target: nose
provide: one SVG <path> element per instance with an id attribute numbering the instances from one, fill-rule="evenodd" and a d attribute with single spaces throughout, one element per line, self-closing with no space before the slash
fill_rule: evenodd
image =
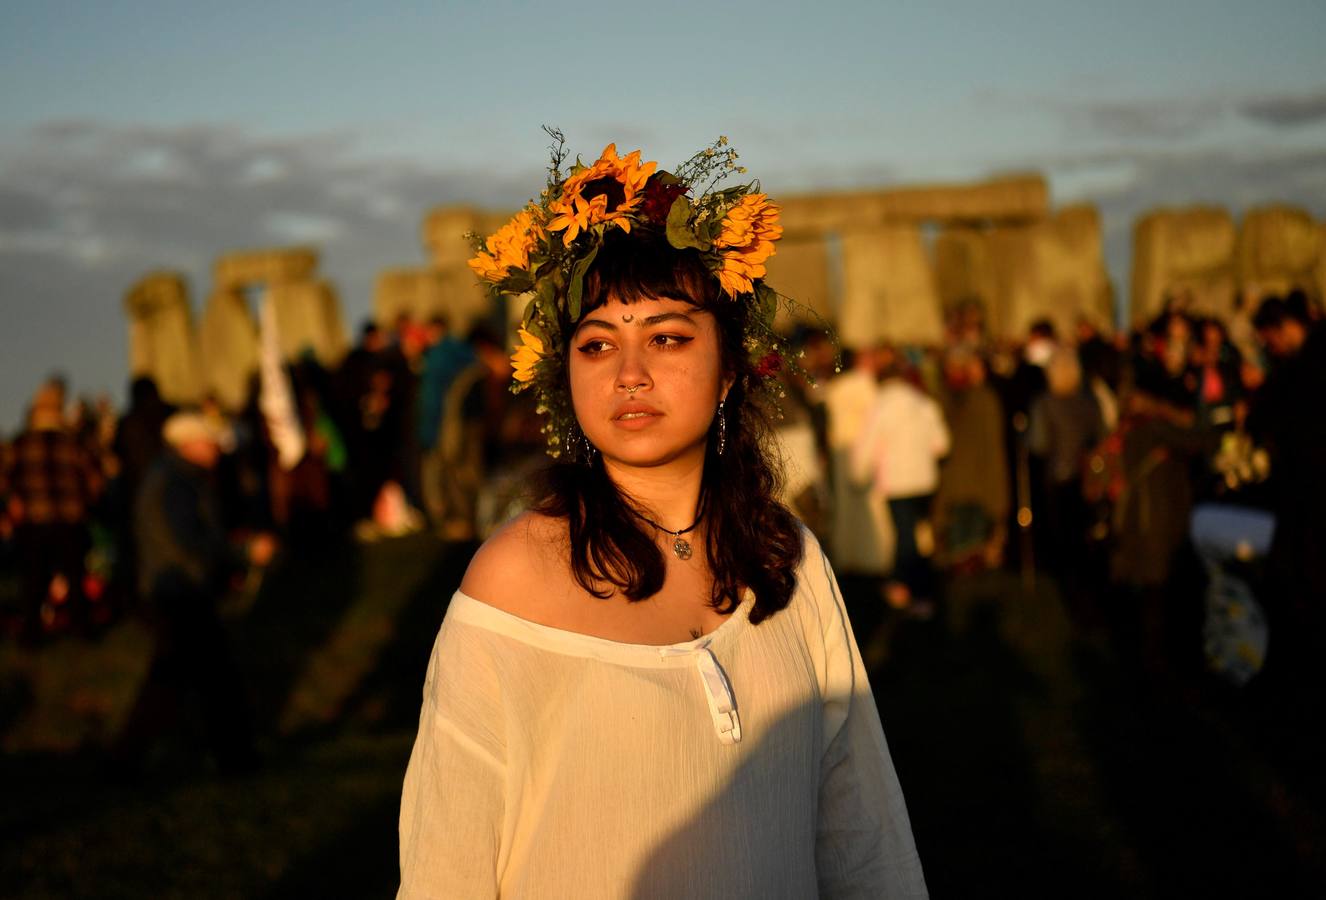
<path id="1" fill-rule="evenodd" d="M 619 355 L 620 365 L 617 373 L 616 390 L 632 395 L 642 389 L 647 389 L 652 386 L 652 380 L 648 371 L 648 366 L 643 353 L 637 348 L 627 347 Z"/>

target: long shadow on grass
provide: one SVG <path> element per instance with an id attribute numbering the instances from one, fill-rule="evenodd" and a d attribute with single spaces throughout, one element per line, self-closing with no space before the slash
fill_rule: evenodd
<path id="1" fill-rule="evenodd" d="M 396 617 L 393 636 L 381 652 L 377 667 L 361 681 L 344 705 L 353 717 L 369 718 L 375 730 L 413 734 L 417 727 L 423 681 L 431 650 L 451 596 L 457 587 L 478 544 L 447 544 L 437 554 L 426 576 L 419 582 Z M 328 836 L 316 849 L 297 861 L 270 893 L 274 897 L 337 896 L 391 896 L 399 880 L 397 856 L 397 823 L 400 791 L 394 790 L 362 808 L 351 827 Z M 404 752 L 397 763 L 402 780 L 408 757 Z"/>
<path id="2" fill-rule="evenodd" d="M 361 548 L 352 541 L 339 539 L 316 546 L 307 546 L 297 555 L 290 555 L 268 572 L 251 610 L 237 630 L 237 651 L 246 674 L 258 734 L 273 734 L 285 702 L 309 655 L 325 642 L 361 590 Z"/>
<path id="3" fill-rule="evenodd" d="M 997 577 L 961 584 L 966 623 L 959 629 L 944 612 L 931 622 L 897 622 L 888 662 L 871 676 L 876 698 L 907 801 L 919 850 L 933 897 L 1009 896 L 1109 896 L 1079 884 L 1088 866 L 1081 847 L 1074 846 L 1042 813 L 1047 775 L 1037 749 L 1029 743 L 1029 716 L 1047 705 L 1049 688 L 1021 657 L 1000 622 L 1009 604 L 1029 602 L 1011 580 Z M 950 605 L 957 599 L 949 587 Z"/>
<path id="4" fill-rule="evenodd" d="M 1124 823 L 1157 882 L 1156 896 L 1326 896 L 1326 885 L 1294 853 L 1293 825 L 1277 817 L 1275 799 L 1264 780 L 1265 762 L 1226 725 L 1209 691 L 1215 684 L 1179 683 L 1124 670 L 1110 659 L 1083 657 L 1079 662 L 1092 689 L 1078 710 L 1078 729 L 1086 738 L 1115 816 Z"/>
<path id="5" fill-rule="evenodd" d="M 376 667 L 362 681 L 346 703 L 347 710 L 371 710 L 371 719 L 379 731 L 408 730 L 412 732 L 417 728 L 424 678 L 432 648 L 452 595 L 458 588 L 471 558 L 479 546 L 475 542 L 446 544 L 437 555 L 426 576 L 421 580 L 397 615 L 392 639 L 383 647 Z"/>

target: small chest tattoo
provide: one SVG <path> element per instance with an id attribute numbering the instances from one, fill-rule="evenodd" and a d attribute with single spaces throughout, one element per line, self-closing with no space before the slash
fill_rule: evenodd
<path id="1" fill-rule="evenodd" d="M 703 629 L 693 628 L 689 630 L 691 638 L 697 640 L 703 636 Z"/>

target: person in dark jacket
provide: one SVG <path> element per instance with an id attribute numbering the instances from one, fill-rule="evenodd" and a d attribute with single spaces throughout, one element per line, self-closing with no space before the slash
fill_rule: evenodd
<path id="1" fill-rule="evenodd" d="M 1047 366 L 1048 390 L 1033 401 L 1030 411 L 1029 445 L 1032 453 L 1042 459 L 1047 502 L 1044 532 L 1053 551 L 1047 562 L 1052 569 L 1076 569 L 1078 561 L 1071 557 L 1083 543 L 1086 527 L 1086 512 L 1083 506 L 1081 483 L 1082 464 L 1087 451 L 1106 435 L 1098 402 L 1083 384 L 1081 367 L 1075 354 L 1067 350 L 1057 350 Z"/>
<path id="2" fill-rule="evenodd" d="M 138 553 L 139 588 L 147 604 L 156 639 L 156 649 L 145 684 L 116 750 L 123 761 L 137 764 L 155 736 L 180 712 L 181 702 L 188 694 L 199 704 L 218 767 L 225 773 L 251 769 L 255 761 L 245 692 L 217 609 L 234 575 L 242 569 L 247 559 L 227 541 L 211 477 L 219 459 L 222 436 L 216 423 L 201 414 L 188 412 L 171 415 L 162 429 L 168 448 L 146 472 L 134 506 L 134 528 Z M 259 535 L 248 545 L 248 561 L 264 566 L 275 548 L 269 535 Z"/>

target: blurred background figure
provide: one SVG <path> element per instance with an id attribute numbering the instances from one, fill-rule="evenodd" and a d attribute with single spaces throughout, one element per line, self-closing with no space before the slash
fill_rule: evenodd
<path id="1" fill-rule="evenodd" d="M 464 498 L 475 491 L 457 490 L 457 479 L 474 483 L 482 451 L 481 442 L 465 441 L 458 424 L 465 418 L 462 406 L 467 395 L 486 370 L 481 366 L 472 369 L 478 361 L 472 345 L 451 333 L 446 318 L 434 316 L 426 326 L 427 346 L 423 353 L 416 414 L 416 436 L 420 449 L 420 488 L 424 511 L 432 524 L 459 539 L 472 538 L 472 501 L 467 504 Z M 471 473 L 467 479 L 457 471 L 464 465 Z"/>
<path id="2" fill-rule="evenodd" d="M 186 704 L 196 704 L 205 726 L 208 745 L 220 770 L 226 774 L 251 770 L 256 764 L 247 697 L 219 612 L 219 606 L 233 579 L 249 564 L 264 566 L 271 560 L 276 545 L 270 535 L 256 535 L 242 551 L 227 540 L 213 477 L 229 434 L 211 418 L 197 412 L 178 412 L 167 418 L 163 430 L 166 448 L 146 474 L 133 507 L 140 587 L 156 642 L 148 674 L 116 748 L 116 759 L 131 770 L 142 765 L 156 738 L 182 720 Z"/>
<path id="3" fill-rule="evenodd" d="M 1004 436 L 1004 413 L 998 396 L 988 383 L 985 361 L 965 343 L 949 351 L 944 357 L 942 398 L 945 417 L 952 437 L 950 455 L 944 460 L 936 501 L 935 515 L 942 562 L 959 570 L 996 568 L 1002 564 L 1010 505 L 1010 478 Z"/>
<path id="4" fill-rule="evenodd" d="M 1078 597 L 1091 582 L 1085 552 L 1088 545 L 1088 512 L 1083 493 L 1082 475 L 1088 451 L 1106 437 L 1104 419 L 1095 396 L 1083 379 L 1077 353 L 1065 348 L 1054 349 L 1045 370 L 1047 389 L 1032 401 L 1029 416 L 1028 447 L 1040 461 L 1044 507 L 1034 529 L 1040 537 L 1038 555 L 1046 569 L 1057 577 L 1066 596 Z"/>
<path id="5" fill-rule="evenodd" d="M 64 414 L 65 392 L 63 381 L 55 377 L 42 385 L 34 395 L 25 427 L 0 460 L 0 497 L 7 497 L 7 517 L 12 524 L 14 545 L 21 569 L 23 605 L 21 635 L 32 643 L 53 632 L 87 620 L 84 561 L 90 545 L 87 517 L 102 488 L 103 478 L 95 459 L 66 425 Z"/>
<path id="6" fill-rule="evenodd" d="M 830 544 L 836 564 L 844 573 L 883 577 L 892 566 L 894 538 L 883 498 L 875 494 L 873 479 L 854 477 L 852 468 L 853 452 L 865 429 L 875 402 L 878 388 L 877 355 L 873 348 L 864 347 L 844 353 L 844 371 L 830 378 L 824 388 L 824 404 L 827 421 L 827 446 L 831 495 Z"/>
<path id="7" fill-rule="evenodd" d="M 934 582 L 929 556 L 933 551 L 933 532 L 930 525 L 931 506 L 939 484 L 939 462 L 950 450 L 950 435 L 938 403 L 907 378 L 903 358 L 891 347 L 880 348 L 878 365 L 882 378 L 864 427 L 852 451 L 853 476 L 859 481 L 869 481 L 878 494 L 885 498 L 896 536 L 896 550 L 891 580 L 885 585 L 885 600 L 896 609 L 912 608 L 922 617 L 933 612 Z"/>
<path id="8" fill-rule="evenodd" d="M 1319 311 L 1301 291 L 1284 298 L 1268 297 L 1254 315 L 1254 325 L 1268 357 L 1268 375 L 1253 401 L 1248 428 L 1257 442 L 1268 450 L 1270 474 L 1269 505 L 1274 516 L 1274 532 L 1269 550 L 1270 583 L 1266 592 L 1270 631 L 1267 673 L 1285 696 L 1301 700 L 1304 685 L 1319 682 L 1326 645 L 1326 523 L 1322 522 L 1326 504 L 1326 417 L 1320 413 L 1326 403 L 1326 328 Z"/>

